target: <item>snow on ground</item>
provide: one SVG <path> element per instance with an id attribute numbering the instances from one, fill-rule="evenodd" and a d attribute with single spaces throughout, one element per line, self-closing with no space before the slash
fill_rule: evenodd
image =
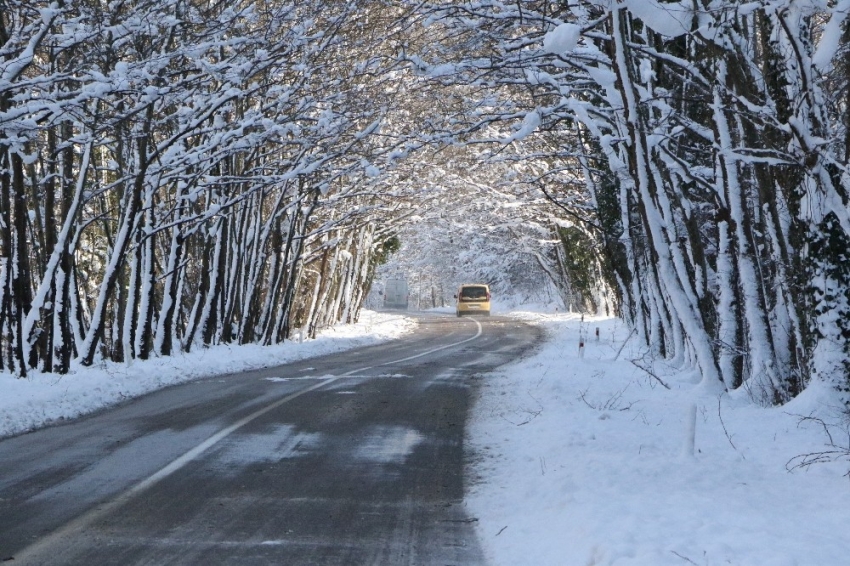
<path id="1" fill-rule="evenodd" d="M 401 336 L 414 328 L 416 321 L 396 313 L 379 313 L 363 310 L 358 324 L 335 326 L 324 331 L 314 340 L 293 340 L 277 346 L 264 347 L 255 345 L 235 346 L 223 345 L 172 356 L 143 361 L 137 360 L 131 364 L 107 363 L 87 368 L 77 366 L 67 375 L 32 373 L 28 378 L 20 379 L 7 373 L 0 373 L 0 438 L 33 429 L 60 420 L 76 417 L 163 387 L 208 376 L 271 366 L 348 349 L 356 348 Z"/>
<path id="2" fill-rule="evenodd" d="M 697 376 L 657 364 L 649 368 L 671 387 L 670 391 L 631 362 L 641 355 L 633 337 L 615 360 L 629 333 L 618 320 L 596 318 L 582 323 L 576 315 L 515 314 L 544 326 L 551 338 L 535 355 L 486 377 L 468 430 L 474 475 L 467 504 L 471 515 L 478 518 L 479 536 L 491 565 L 538 566 L 685 566 L 689 565 L 836 566 L 850 564 L 850 466 L 847 423 L 813 390 L 782 408 L 762 408 L 749 401 L 745 393 L 718 398 L 693 385 Z M 800 419 L 813 414 L 830 421 L 834 443 L 844 446 L 843 459 L 788 471 L 805 454 L 830 450 L 824 427 L 816 421 Z M 583 357 L 579 357 L 579 335 L 588 336 Z M 600 341 L 595 341 L 595 328 L 600 327 Z"/>

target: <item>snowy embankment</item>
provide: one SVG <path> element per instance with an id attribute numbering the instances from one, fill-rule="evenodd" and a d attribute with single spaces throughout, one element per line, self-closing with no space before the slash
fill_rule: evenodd
<path id="1" fill-rule="evenodd" d="M 124 364 L 110 362 L 90 367 L 75 366 L 69 375 L 33 373 L 23 380 L 7 373 L 0 373 L 0 438 L 37 428 L 58 421 L 83 415 L 164 387 L 200 378 L 271 366 L 363 346 L 399 337 L 412 330 L 416 321 L 398 314 L 362 311 L 359 324 L 347 325 L 341 324 L 323 331 L 315 340 L 293 340 L 280 345 L 264 347 L 256 345 L 234 346 L 223 345 L 194 351 L 189 353 Z"/>
<path id="2" fill-rule="evenodd" d="M 697 377 L 642 360 L 634 336 L 616 357 L 629 333 L 619 320 L 591 319 L 583 323 L 574 315 L 522 315 L 546 327 L 550 339 L 537 354 L 486 378 L 468 431 L 474 462 L 468 504 L 471 515 L 478 518 L 479 536 L 491 565 L 578 566 L 657 566 L 718 565 L 836 566 L 850 563 L 850 493 L 847 421 L 826 401 L 829 397 L 810 390 L 785 407 L 763 409 L 751 402 L 744 391 L 719 398 L 694 385 Z M 845 448 L 827 462 L 790 470 L 807 454 L 831 451 L 823 423 L 828 422 L 834 443 Z M 583 357 L 579 357 L 579 334 L 588 336 Z M 634 363 L 643 365 L 658 377 L 639 369 Z M 598 343 L 594 337 L 596 327 L 601 329 Z M 804 419 L 813 415 L 824 421 Z"/>

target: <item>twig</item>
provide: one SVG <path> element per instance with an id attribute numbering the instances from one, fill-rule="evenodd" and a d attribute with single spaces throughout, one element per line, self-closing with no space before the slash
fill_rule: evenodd
<path id="1" fill-rule="evenodd" d="M 499 414 L 500 418 L 513 425 L 518 426 L 522 426 L 529 423 L 536 418 L 542 413 L 542 409 L 535 412 L 535 411 L 526 410 L 524 412 L 532 416 L 521 422 L 515 422 L 505 417 L 504 414 Z"/>
<path id="2" fill-rule="evenodd" d="M 787 471 L 792 471 L 799 468 L 804 469 L 814 464 L 831 462 L 836 460 L 843 456 L 847 456 L 847 452 L 840 449 L 798 455 L 790 459 L 786 465 Z M 845 475 L 850 476 L 850 471 Z M 798 463 L 791 465 L 795 461 Z"/>
<path id="3" fill-rule="evenodd" d="M 515 425 L 518 426 L 522 426 L 529 423 L 540 415 L 542 411 L 533 412 L 531 411 L 527 411 L 531 416 L 531 417 L 524 421 L 517 424 Z"/>
<path id="4" fill-rule="evenodd" d="M 745 456 L 740 452 L 734 444 L 732 440 L 731 436 L 728 431 L 723 420 L 721 412 L 721 405 L 722 393 L 718 398 L 718 416 L 725 435 L 728 441 L 735 451 L 741 455 L 742 459 L 746 460 Z"/>
<path id="5" fill-rule="evenodd" d="M 799 416 L 798 426 L 807 421 L 811 421 L 821 425 L 829 441 L 827 445 L 828 450 L 826 450 L 798 455 L 790 459 L 786 464 L 786 469 L 790 472 L 796 469 L 805 469 L 814 464 L 823 463 L 834 462 L 842 460 L 850 460 L 850 429 L 846 430 L 847 436 L 847 446 L 840 445 L 836 444 L 829 427 L 829 424 L 820 418 L 812 416 Z M 850 469 L 844 476 L 850 478 Z"/>
<path id="6" fill-rule="evenodd" d="M 667 384 L 658 376 L 654 373 L 648 369 L 638 364 L 636 360 L 629 360 L 632 364 L 642 370 L 649 375 L 659 382 L 662 386 L 669 390 L 672 388 Z"/>
<path id="7" fill-rule="evenodd" d="M 688 558 L 676 552 L 671 550 L 672 553 L 683 560 L 684 560 L 689 563 L 694 565 L 695 566 L 699 566 L 695 562 Z"/>
<path id="8" fill-rule="evenodd" d="M 829 440 L 828 445 L 831 446 L 835 446 L 834 440 L 826 422 L 819 418 L 812 416 L 798 416 L 798 427 L 803 423 L 807 421 L 811 421 L 820 424 Z"/>
<path id="9" fill-rule="evenodd" d="M 628 411 L 636 402 L 630 402 L 627 406 L 621 407 L 621 401 L 624 393 L 628 389 L 629 385 L 626 385 L 623 389 L 611 395 L 607 401 L 603 404 L 594 404 L 588 401 L 587 398 L 588 388 L 580 392 L 578 398 L 584 402 L 591 409 L 603 411 Z"/>
<path id="10" fill-rule="evenodd" d="M 506 526 L 502 527 L 495 536 L 499 536 L 504 530 L 508 528 L 507 524 Z"/>
<path id="11" fill-rule="evenodd" d="M 632 336 L 636 333 L 636 329 L 632 329 L 632 330 L 623 343 L 620 347 L 615 356 L 612 361 L 616 361 L 624 348 L 626 344 Z"/>

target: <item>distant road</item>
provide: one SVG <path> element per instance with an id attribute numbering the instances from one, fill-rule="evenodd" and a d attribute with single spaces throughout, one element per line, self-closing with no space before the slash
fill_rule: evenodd
<path id="1" fill-rule="evenodd" d="M 207 564 L 270 565 L 469 565 L 483 562 L 472 518 L 464 509 L 464 426 L 479 383 L 494 368 L 522 356 L 542 338 L 538 328 L 501 317 L 462 318 L 422 314 L 419 330 L 402 340 L 257 371 L 211 378 L 165 389 L 88 418 L 0 441 L 0 559 L 12 564 L 55 565 Z"/>

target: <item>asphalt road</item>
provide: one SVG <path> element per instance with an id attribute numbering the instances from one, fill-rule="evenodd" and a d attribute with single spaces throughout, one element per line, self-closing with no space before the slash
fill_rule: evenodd
<path id="1" fill-rule="evenodd" d="M 166 389 L 89 417 L 0 441 L 0 559 L 12 564 L 62 565 L 199 564 L 443 565 L 484 563 L 473 522 L 464 506 L 464 425 L 479 383 L 493 368 L 520 357 L 540 340 L 540 332 L 532 326 L 500 317 L 462 318 L 423 315 L 418 331 L 403 340 L 262 370 L 211 378 Z"/>

